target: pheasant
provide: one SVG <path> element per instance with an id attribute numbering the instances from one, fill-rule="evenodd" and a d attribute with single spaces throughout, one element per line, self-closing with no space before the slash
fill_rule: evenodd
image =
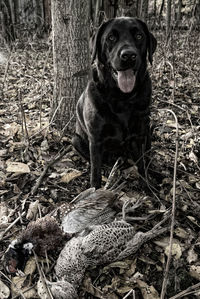
<path id="1" fill-rule="evenodd" d="M 116 212 L 113 208 L 113 204 L 116 198 L 116 194 L 107 190 L 95 190 L 92 188 L 83 192 L 73 201 L 74 209 L 63 217 L 62 224 L 64 231 L 68 234 L 73 236 L 70 240 L 66 242 L 57 260 L 55 271 L 57 278 L 57 282 L 46 282 L 51 291 L 55 299 L 73 299 L 78 298 L 77 291 L 83 279 L 86 269 L 91 266 L 95 266 L 121 260 L 135 253 L 144 243 L 168 230 L 168 227 L 161 226 L 168 217 L 165 218 L 148 232 L 136 232 L 133 226 L 124 221 L 113 221 Z M 59 244 L 61 245 L 65 238 L 55 218 L 47 216 L 30 223 L 19 239 L 10 245 L 5 255 L 8 272 L 15 273 L 29 256 L 33 248 L 38 255 L 44 255 L 45 251 L 55 251 Z"/>
<path id="2" fill-rule="evenodd" d="M 65 288 L 64 294 L 62 288 L 62 299 L 77 298 L 77 294 L 76 291 L 80 285 L 84 276 L 86 269 L 90 266 L 96 266 L 102 264 L 109 263 L 123 259 L 136 252 L 141 246 L 145 242 L 165 232 L 169 228 L 160 226 L 163 221 L 159 223 L 149 231 L 145 233 L 141 232 L 135 232 L 135 229 L 127 223 L 123 221 L 114 221 L 112 223 L 90 227 L 86 230 L 85 235 L 72 238 L 69 242 L 68 241 L 60 254 L 55 267 L 55 271 L 59 281 L 50 287 L 53 295 L 56 299 L 61 298 L 58 291 L 57 286 L 63 280 L 70 284 L 70 298 L 68 292 L 68 288 Z M 72 288 L 74 290 L 73 297 L 71 290 Z"/>

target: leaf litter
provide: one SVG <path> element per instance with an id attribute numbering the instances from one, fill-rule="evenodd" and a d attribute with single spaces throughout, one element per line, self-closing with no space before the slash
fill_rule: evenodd
<path id="1" fill-rule="evenodd" d="M 166 298 L 199 298 L 200 290 L 200 238 L 199 234 L 200 220 L 200 111 L 199 99 L 200 89 L 199 75 L 200 59 L 198 51 L 200 41 L 192 31 L 189 37 L 187 32 L 174 33 L 173 42 L 177 47 L 168 48 L 164 47 L 164 37 L 162 32 L 156 32 L 159 43 L 151 74 L 153 83 L 152 124 L 154 128 L 150 161 L 147 166 L 148 178 L 144 187 L 134 165 L 115 174 L 120 179 L 119 183 L 124 183 L 120 192 L 120 197 L 116 203 L 114 216 L 129 222 L 137 230 L 148 231 L 160 220 L 163 213 L 172 207 L 173 179 L 176 134 L 176 124 L 170 113 L 163 109 L 173 110 L 178 120 L 178 141 L 179 153 L 177 161 L 175 230 L 171 253 L 172 257 L 168 278 Z M 2 261 L 9 244 L 21 234 L 31 222 L 52 213 L 61 226 L 62 220 L 59 215 L 67 213 L 72 209 L 78 214 L 84 208 L 84 204 L 72 202 L 77 195 L 89 188 L 89 164 L 80 158 L 72 148 L 59 156 L 55 163 L 51 163 L 69 143 L 66 137 L 60 137 L 59 133 L 49 125 L 50 104 L 53 92 L 53 70 L 51 46 L 46 40 L 17 47 L 10 53 L 8 69 L 1 67 L 0 82 L 1 86 L 0 121 L 0 227 L 1 238 L 0 243 Z M 127 259 L 109 264 L 88 268 L 79 291 L 79 298 L 159 298 L 161 292 L 167 257 L 170 250 L 169 232 L 146 243 L 132 256 Z M 38 256 L 37 261 L 32 256 L 28 261 L 24 270 L 15 277 L 7 273 L 3 261 L 0 265 L 0 298 L 9 298 L 10 294 L 24 298 L 37 298 L 43 287 L 43 281 L 39 291 L 36 286 L 42 271 L 50 281 L 55 281 L 54 264 L 61 249 L 49 251 L 47 256 Z M 105 167 L 103 171 L 104 181 L 108 180 L 110 169 Z M 46 166 L 46 171 L 34 192 L 32 191 Z M 178 43 L 177 38 L 182 38 L 183 43 Z M 187 40 L 191 47 L 184 47 Z M 92 205 L 87 203 L 88 209 L 92 209 Z M 96 199 L 88 197 L 90 201 Z M 36 267 L 37 262 L 40 268 Z"/>

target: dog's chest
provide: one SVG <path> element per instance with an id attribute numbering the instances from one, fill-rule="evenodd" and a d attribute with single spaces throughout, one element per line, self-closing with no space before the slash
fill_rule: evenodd
<path id="1" fill-rule="evenodd" d="M 101 139 L 104 144 L 104 146 L 110 150 L 112 150 L 116 151 L 117 148 L 124 146 L 125 143 L 127 139 L 129 139 L 131 135 L 132 136 L 134 129 L 133 131 L 134 126 L 133 124 L 134 120 L 132 117 L 132 111 L 131 107 L 117 104 L 118 105 L 108 105 L 106 113 L 104 115 L 104 123 L 102 127 L 102 130 Z"/>
<path id="2" fill-rule="evenodd" d="M 112 105 L 109 105 L 110 111 L 111 112 L 110 115 L 112 115 L 111 122 L 113 125 L 114 126 L 120 130 L 125 134 L 125 133 L 129 134 L 129 130 L 133 121 L 132 115 L 133 113 L 132 109 L 132 105 L 129 104 L 124 102 L 119 102 L 115 101 Z"/>

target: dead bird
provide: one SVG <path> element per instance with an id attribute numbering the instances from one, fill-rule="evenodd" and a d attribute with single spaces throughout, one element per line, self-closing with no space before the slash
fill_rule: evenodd
<path id="1" fill-rule="evenodd" d="M 4 256 L 4 262 L 7 272 L 14 275 L 19 270 L 23 271 L 27 261 L 32 253 L 32 249 L 40 256 L 45 256 L 45 252 L 59 250 L 59 244 L 64 246 L 63 241 L 71 238 L 73 234 L 78 233 L 82 231 L 89 226 L 94 225 L 112 222 L 116 213 L 112 206 L 114 202 L 117 198 L 118 194 L 112 191 L 100 189 L 90 188 L 82 192 L 72 201 L 71 205 L 62 205 L 50 214 L 54 217 L 48 215 L 35 221 L 30 222 L 27 227 L 16 240 L 13 240 L 9 246 Z M 56 220 L 58 217 L 60 213 L 62 230 L 58 223 Z"/>
<path id="2" fill-rule="evenodd" d="M 167 218 L 165 218 L 148 232 L 136 232 L 133 226 L 123 221 L 114 221 L 108 224 L 87 226 L 86 229 L 72 238 L 66 243 L 59 256 L 55 267 L 55 271 L 58 281 L 53 283 L 46 281 L 55 299 L 72 299 L 78 298 L 77 291 L 83 279 L 86 269 L 90 266 L 96 266 L 102 264 L 109 263 L 126 258 L 137 251 L 141 247 L 143 243 L 167 231 L 168 227 L 161 226 Z M 33 248 L 38 255 L 57 249 L 58 244 L 62 243 L 63 239 L 63 234 L 56 221 L 53 217 L 47 216 L 30 223 L 16 244 L 12 244 L 12 250 L 21 248 L 22 252 L 17 251 L 19 257 L 23 257 L 23 248 L 26 254 L 30 254 Z M 7 255 L 8 270 L 12 270 L 12 273 L 19 268 L 19 260 L 8 258 L 12 256 Z"/>
<path id="3" fill-rule="evenodd" d="M 74 297 L 72 297 L 72 293 L 70 293 L 71 298 L 77 298 L 78 298 L 76 292 L 82 281 L 86 270 L 90 266 L 96 266 L 102 264 L 109 263 L 126 258 L 137 251 L 142 245 L 144 243 L 168 230 L 168 227 L 161 227 L 161 224 L 168 218 L 166 218 L 146 233 L 140 232 L 136 232 L 134 228 L 129 224 L 123 221 L 115 221 L 109 224 L 93 226 L 87 229 L 87 235 L 80 236 L 72 238 L 65 246 L 61 252 L 57 261 L 55 268 L 56 275 L 59 280 L 51 288 L 54 298 L 58 299 L 60 298 L 56 291 L 57 283 L 60 287 L 60 281 L 65 281 L 71 284 L 70 290 L 74 289 Z M 63 287 L 62 292 L 62 299 L 69 299 L 68 289 Z"/>
<path id="4" fill-rule="evenodd" d="M 113 221 L 116 214 L 116 210 L 114 208 L 114 203 L 118 196 L 118 194 L 112 191 L 106 190 L 101 189 L 95 190 L 95 188 L 91 188 L 84 191 L 77 196 L 73 201 L 71 205 L 71 210 L 66 212 L 63 216 L 62 223 L 62 228 L 65 233 L 76 233 L 82 231 L 87 227 L 93 225 L 104 224 L 109 223 Z"/>
<path id="5" fill-rule="evenodd" d="M 56 220 L 56 219 L 47 215 L 43 218 L 39 218 L 35 221 L 30 222 L 25 230 L 21 234 L 18 238 L 12 241 L 4 255 L 4 265 L 8 273 L 15 274 L 19 270 L 23 271 L 27 261 L 32 253 L 33 248 L 35 253 L 41 256 L 45 256 L 45 253 L 57 251 L 62 248 L 65 237 Z"/>

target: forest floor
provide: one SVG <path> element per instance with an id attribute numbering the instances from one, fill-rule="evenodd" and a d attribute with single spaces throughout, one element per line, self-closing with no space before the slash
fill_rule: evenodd
<path id="1" fill-rule="evenodd" d="M 69 203 L 81 192 L 89 187 L 89 165 L 72 150 L 50 165 L 38 188 L 35 188 L 37 180 L 48 163 L 55 160 L 57 156 L 69 143 L 68 136 L 61 137 L 49 124 L 49 116 L 51 101 L 53 94 L 53 68 L 51 42 L 39 40 L 23 43 L 18 41 L 9 55 L 3 48 L 7 61 L 0 56 L 0 98 L 0 229 L 0 290 L 1 298 L 38 298 L 36 285 L 39 275 L 34 259 L 27 273 L 16 277 L 7 273 L 3 265 L 3 256 L 11 241 L 16 238 L 27 226 L 29 222 L 45 215 L 64 203 Z M 149 67 L 153 83 L 153 96 L 151 118 L 154 129 L 150 162 L 148 166 L 149 177 L 145 189 L 133 165 L 123 172 L 121 181 L 125 183 L 121 191 L 122 200 L 143 200 L 143 205 L 131 216 L 144 217 L 130 223 L 138 230 L 147 231 L 155 225 L 160 215 L 172 207 L 173 192 L 175 194 L 176 210 L 175 219 L 174 242 L 167 287 L 167 298 L 200 298 L 200 140 L 200 81 L 199 77 L 200 65 L 200 39 L 199 32 L 175 31 L 169 47 L 165 46 L 165 38 L 162 32 L 157 31 L 158 46 L 154 58 L 153 67 Z M 143 245 L 138 252 L 123 261 L 88 269 L 78 298 L 131 298 L 158 299 L 161 292 L 169 246 L 169 232 Z M 54 276 L 47 266 L 45 258 L 40 257 L 39 262 L 48 279 Z M 48 252 L 48 260 L 52 270 L 57 254 Z M 26 286 L 30 290 L 21 297 L 14 284 L 23 292 Z M 104 169 L 104 183 L 110 169 Z M 178 166 L 174 181 L 174 165 Z M 176 142 L 178 146 L 178 155 L 176 160 Z M 156 217 L 148 217 L 151 213 Z"/>

